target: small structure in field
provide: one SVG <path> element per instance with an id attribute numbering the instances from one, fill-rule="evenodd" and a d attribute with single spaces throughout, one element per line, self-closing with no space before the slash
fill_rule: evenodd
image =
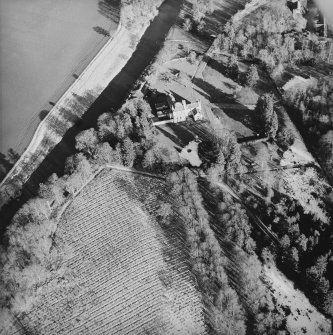
<path id="1" fill-rule="evenodd" d="M 171 112 L 170 105 L 168 99 L 168 98 L 165 94 L 161 95 L 158 95 L 155 100 L 155 104 L 154 104 L 158 119 L 169 117 L 169 116 Z"/>

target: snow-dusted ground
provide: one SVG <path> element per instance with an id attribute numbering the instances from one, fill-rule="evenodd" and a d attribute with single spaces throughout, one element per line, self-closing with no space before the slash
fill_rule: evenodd
<path id="1" fill-rule="evenodd" d="M 299 164 L 316 163 L 314 158 L 311 153 L 307 150 L 303 141 L 302 142 L 299 138 L 295 138 L 295 142 L 290 148 L 290 150 L 287 150 L 284 154 L 280 164 L 283 166 L 295 164 Z"/>
<path id="2" fill-rule="evenodd" d="M 269 2 L 269 0 L 252 0 L 246 4 L 244 9 L 240 11 L 233 16 L 232 21 L 235 24 L 240 23 L 244 17 L 248 15 L 255 10 Z"/>
<path id="3" fill-rule="evenodd" d="M 274 267 L 269 268 L 265 265 L 264 270 L 265 278 L 268 282 L 276 299 L 278 304 L 290 307 L 291 313 L 287 319 L 287 327 L 291 335 L 305 334 L 312 335 L 327 335 L 331 334 L 331 322 L 327 319 L 313 307 L 309 301 L 302 292 L 294 288 L 293 283 L 289 280 L 278 270 Z"/>
<path id="4" fill-rule="evenodd" d="M 307 167 L 304 171 L 301 169 L 290 169 L 284 171 L 282 187 L 286 193 L 299 201 L 303 207 L 305 212 L 313 214 L 316 218 L 321 220 L 324 223 L 328 223 L 329 221 L 326 211 L 322 208 L 323 206 L 320 199 L 314 197 L 315 193 L 319 198 L 324 192 L 324 190 L 328 183 L 320 177 L 315 169 Z M 311 154 L 306 148 L 304 143 L 300 138 L 296 138 L 295 142 L 290 149 L 285 152 L 280 164 L 283 166 L 297 164 L 317 163 Z"/>
<path id="5" fill-rule="evenodd" d="M 311 77 L 307 79 L 300 76 L 295 76 L 287 82 L 282 88 L 286 92 L 290 90 L 301 90 L 305 91 L 308 88 L 312 86 L 316 86 L 317 82 L 318 82 L 315 78 Z"/>
<path id="6" fill-rule="evenodd" d="M 328 216 L 326 212 L 322 207 L 324 205 L 319 197 L 323 194 L 325 190 L 326 182 L 321 180 L 317 172 L 314 168 L 307 168 L 304 172 L 301 170 L 287 170 L 283 177 L 283 183 L 282 187 L 284 188 L 286 194 L 298 200 L 302 206 L 305 213 L 309 213 L 313 214 L 315 218 L 320 220 L 322 222 L 328 224 L 329 220 Z"/>
<path id="7" fill-rule="evenodd" d="M 195 167 L 199 167 L 202 163 L 198 155 L 198 147 L 199 143 L 195 141 L 191 141 L 187 146 L 183 148 L 184 149 L 180 152 L 180 156 L 185 159 L 189 161 L 191 165 Z"/>

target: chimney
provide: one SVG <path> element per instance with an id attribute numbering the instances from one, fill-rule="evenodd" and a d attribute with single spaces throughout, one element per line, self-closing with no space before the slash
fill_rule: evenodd
<path id="1" fill-rule="evenodd" d="M 182 103 L 184 110 L 186 110 L 187 106 L 186 102 L 183 98 Z"/>

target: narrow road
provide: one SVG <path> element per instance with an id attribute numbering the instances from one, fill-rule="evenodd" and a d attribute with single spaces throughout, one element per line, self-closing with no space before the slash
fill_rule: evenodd
<path id="1" fill-rule="evenodd" d="M 314 168 L 318 167 L 313 163 L 311 161 L 310 163 L 300 164 L 288 165 L 272 167 L 272 168 L 260 170 L 254 170 L 240 173 L 236 173 L 236 175 L 252 174 L 270 171 L 280 171 L 292 169 L 304 169 L 310 167 L 314 167 Z"/>
<path id="2" fill-rule="evenodd" d="M 177 0 L 166 0 L 159 9 L 159 12 L 143 36 L 136 50 L 121 72 L 117 75 L 84 115 L 79 125 L 71 128 L 65 135 L 62 140 L 50 153 L 25 184 L 22 190 L 22 194 L 19 200 L 12 201 L 1 209 L 0 214 L 1 220 L 0 233 L 0 237 L 2 237 L 15 212 L 31 197 L 36 195 L 39 184 L 47 180 L 53 172 L 63 176 L 65 162 L 67 157 L 75 153 L 75 136 L 83 130 L 91 128 L 96 126 L 98 117 L 104 113 L 119 109 L 126 99 L 134 85 L 162 47 L 166 37 L 170 29 L 176 22 L 183 1 Z"/>

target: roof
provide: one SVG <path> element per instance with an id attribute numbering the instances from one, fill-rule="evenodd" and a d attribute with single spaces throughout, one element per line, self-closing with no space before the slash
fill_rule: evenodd
<path id="1" fill-rule="evenodd" d="M 184 109 L 183 105 L 179 102 L 176 102 L 175 105 L 174 112 L 176 112 L 183 111 Z"/>
<path id="2" fill-rule="evenodd" d="M 198 106 L 200 105 L 196 102 L 197 103 L 192 103 L 187 105 L 187 108 L 192 109 L 200 107 Z"/>
<path id="3" fill-rule="evenodd" d="M 156 110 L 157 108 L 158 110 L 161 109 L 169 108 L 168 104 L 165 102 L 159 102 L 155 103 Z"/>

